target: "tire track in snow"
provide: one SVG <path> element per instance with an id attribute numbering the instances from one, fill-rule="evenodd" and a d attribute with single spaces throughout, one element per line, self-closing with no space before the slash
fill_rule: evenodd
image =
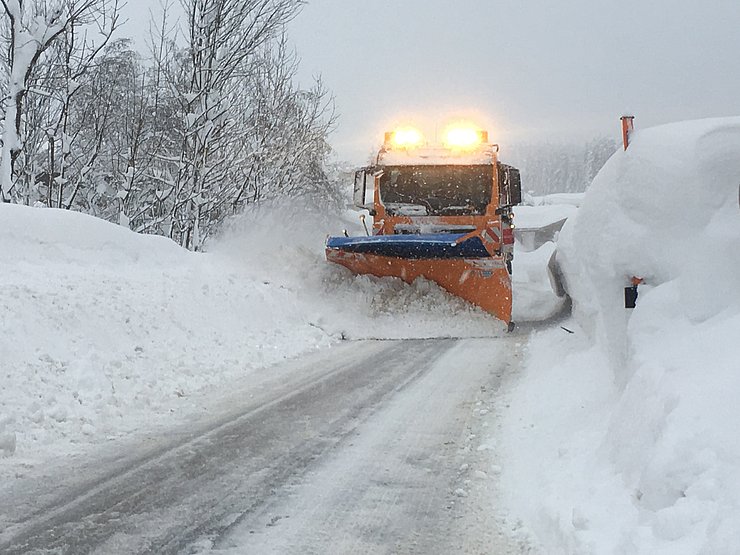
<path id="1" fill-rule="evenodd" d="M 432 341 L 411 341 L 357 345 L 357 360 L 330 352 L 322 363 L 327 370 L 307 383 L 296 385 L 296 379 L 275 391 L 273 397 L 258 406 L 247 405 L 242 412 L 205 428 L 108 474 L 70 489 L 67 497 L 37 507 L 22 519 L 11 523 L 0 536 L 0 551 L 8 554 L 52 551 L 56 553 L 181 553 L 201 537 L 219 538 L 268 503 L 278 489 L 300 482 L 302 477 L 349 438 L 360 424 L 384 401 L 430 368 L 434 360 L 454 344 L 454 340 Z"/>
<path id="2" fill-rule="evenodd" d="M 497 511 L 492 481 L 472 480 L 476 472 L 489 470 L 492 458 L 483 444 L 480 405 L 499 388 L 507 365 L 515 364 L 513 355 L 522 337 L 511 336 L 494 341 L 465 340 L 439 358 L 432 368 L 381 406 L 336 451 L 305 475 L 301 483 L 278 490 L 270 502 L 240 523 L 231 534 L 203 546 L 203 552 L 215 555 L 304 553 L 429 554 L 458 553 L 521 553 L 531 548 L 510 537 Z"/>

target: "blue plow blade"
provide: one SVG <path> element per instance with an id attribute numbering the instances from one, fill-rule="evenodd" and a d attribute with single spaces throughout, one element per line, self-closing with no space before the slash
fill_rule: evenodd
<path id="1" fill-rule="evenodd" d="M 491 258 L 479 236 L 472 237 L 458 244 L 454 243 L 466 234 L 404 234 L 402 235 L 391 235 L 348 237 L 328 237 L 326 244 L 326 248 L 337 249 L 346 252 L 358 253 L 407 259 L 436 259 L 459 258 Z"/>

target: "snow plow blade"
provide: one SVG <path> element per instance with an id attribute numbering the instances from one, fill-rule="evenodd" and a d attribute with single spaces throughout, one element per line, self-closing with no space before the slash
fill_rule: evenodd
<path id="1" fill-rule="evenodd" d="M 448 258 L 473 258 L 490 257 L 479 237 L 474 237 L 461 241 L 466 234 L 409 234 L 407 235 L 355 237 L 330 237 L 327 241 L 327 248 L 336 248 L 348 252 L 360 253 L 402 258 L 422 259 L 427 258 L 439 259 Z"/>
<path id="2" fill-rule="evenodd" d="M 503 259 L 489 254 L 478 236 L 460 241 L 464 234 L 418 234 L 408 235 L 359 237 L 328 237 L 326 245 L 326 256 L 328 261 L 344 266 L 357 274 L 368 274 L 380 277 L 397 277 L 410 284 L 420 276 L 433 281 L 449 292 L 482 308 L 507 324 L 511 322 L 512 295 L 510 277 Z"/>

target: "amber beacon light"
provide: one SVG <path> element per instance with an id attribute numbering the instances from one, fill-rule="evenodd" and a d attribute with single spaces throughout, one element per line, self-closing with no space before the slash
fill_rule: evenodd
<path id="1" fill-rule="evenodd" d="M 400 128 L 385 134 L 385 143 L 397 148 L 413 148 L 421 146 L 424 142 L 424 138 L 421 132 L 414 128 Z"/>
<path id="2" fill-rule="evenodd" d="M 488 141 L 488 132 L 471 126 L 454 126 L 447 129 L 444 136 L 444 145 L 449 148 L 454 149 L 473 149 Z"/>

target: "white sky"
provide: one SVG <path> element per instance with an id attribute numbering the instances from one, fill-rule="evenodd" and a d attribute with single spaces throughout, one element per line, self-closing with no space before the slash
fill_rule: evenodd
<path id="1" fill-rule="evenodd" d="M 471 119 L 489 129 L 492 139 L 503 144 L 531 140 L 562 141 L 618 133 L 618 117 L 627 111 L 635 114 L 637 127 L 691 118 L 740 114 L 740 0 L 446 0 L 311 0 L 288 29 L 302 59 L 300 81 L 308 86 L 312 75 L 321 74 L 335 97 L 341 120 L 331 140 L 340 158 L 361 164 L 381 140 L 383 131 L 401 123 L 417 123 L 430 135 L 453 119 Z M 133 7 L 150 5 L 144 0 L 130 0 Z"/>

